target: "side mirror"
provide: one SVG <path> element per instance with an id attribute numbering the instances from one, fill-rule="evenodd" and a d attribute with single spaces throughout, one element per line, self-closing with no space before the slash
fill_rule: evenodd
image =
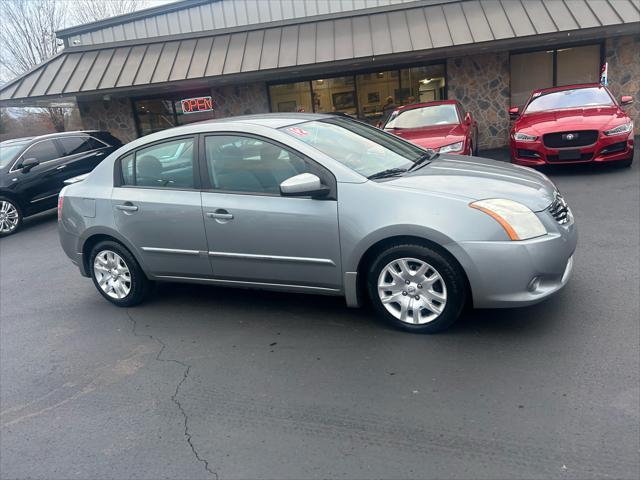
<path id="1" fill-rule="evenodd" d="M 513 106 L 509 108 L 508 112 L 510 117 L 513 118 L 517 117 L 519 114 L 519 107 L 515 106 Z"/>
<path id="2" fill-rule="evenodd" d="M 21 163 L 21 167 L 20 167 L 23 173 L 27 173 L 33 168 L 38 165 L 39 165 L 39 161 L 35 158 L 27 158 Z"/>
<path id="3" fill-rule="evenodd" d="M 303 173 L 284 180 L 280 185 L 280 191 L 282 196 L 303 196 L 320 197 L 328 194 L 330 190 L 327 186 L 323 185 L 319 177 L 310 173 Z"/>
<path id="4" fill-rule="evenodd" d="M 629 95 L 624 95 L 621 97 L 620 104 L 623 105 L 627 105 L 633 103 L 633 97 Z"/>
<path id="5" fill-rule="evenodd" d="M 466 125 L 471 125 L 472 123 L 472 117 L 470 113 L 471 112 L 467 112 L 465 116 L 464 121 Z"/>

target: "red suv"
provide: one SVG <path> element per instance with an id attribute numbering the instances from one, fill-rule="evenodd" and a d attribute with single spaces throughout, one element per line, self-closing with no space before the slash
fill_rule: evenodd
<path id="1" fill-rule="evenodd" d="M 632 120 L 622 109 L 620 105 L 630 104 L 634 99 L 630 96 L 623 96 L 619 105 L 608 89 L 600 84 L 583 84 L 536 90 L 532 93 L 521 112 L 516 106 L 509 109 L 509 114 L 516 120 L 511 130 L 511 162 L 521 165 L 532 166 L 563 163 L 599 162 L 615 162 L 629 167 L 633 161 L 634 127 Z"/>

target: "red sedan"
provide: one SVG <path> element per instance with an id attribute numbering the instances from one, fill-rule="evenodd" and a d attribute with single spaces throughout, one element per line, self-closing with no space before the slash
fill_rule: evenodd
<path id="1" fill-rule="evenodd" d="M 467 155 L 477 154 L 477 123 L 469 113 L 464 114 L 460 104 L 454 100 L 448 100 L 407 105 L 395 109 L 381 128 L 425 148 L 432 149 L 440 153 L 451 153 Z"/>
<path id="2" fill-rule="evenodd" d="M 616 162 L 625 166 L 630 166 L 633 160 L 634 130 L 633 122 L 620 106 L 631 103 L 634 98 L 623 95 L 619 105 L 608 89 L 600 84 L 585 84 L 535 90 L 520 113 L 517 107 L 512 107 L 509 111 L 510 115 L 516 119 L 511 131 L 511 156 L 512 162 L 520 165 L 535 166 L 548 164 L 594 162 Z"/>

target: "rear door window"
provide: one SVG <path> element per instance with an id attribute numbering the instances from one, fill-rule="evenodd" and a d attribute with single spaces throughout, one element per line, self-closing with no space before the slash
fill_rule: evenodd
<path id="1" fill-rule="evenodd" d="M 64 154 L 66 156 L 74 155 L 92 150 L 92 149 L 88 141 L 88 137 L 81 137 L 64 137 L 57 139 L 61 144 L 63 148 Z"/>
<path id="2" fill-rule="evenodd" d="M 190 189 L 195 187 L 194 176 L 194 138 L 184 138 L 157 144 L 137 151 L 121 159 L 121 166 L 123 185 L 144 187 Z"/>

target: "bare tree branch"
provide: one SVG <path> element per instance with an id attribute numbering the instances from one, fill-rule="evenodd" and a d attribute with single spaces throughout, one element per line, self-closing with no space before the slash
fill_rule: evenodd
<path id="1" fill-rule="evenodd" d="M 76 0 L 74 9 L 70 13 L 70 19 L 73 24 L 83 24 L 133 12 L 146 7 L 149 1 L 145 0 Z"/>

